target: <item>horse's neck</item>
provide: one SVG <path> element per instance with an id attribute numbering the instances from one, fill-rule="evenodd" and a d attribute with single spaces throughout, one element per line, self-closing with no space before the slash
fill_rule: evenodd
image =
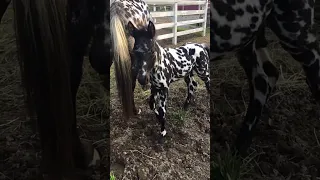
<path id="1" fill-rule="evenodd" d="M 162 57 L 162 53 L 165 52 L 164 48 L 156 41 L 155 40 L 155 44 L 156 48 L 155 46 L 156 51 L 155 49 L 156 57 L 156 63 L 155 65 L 156 67 L 161 65 L 165 62 L 163 62 L 164 58 Z"/>

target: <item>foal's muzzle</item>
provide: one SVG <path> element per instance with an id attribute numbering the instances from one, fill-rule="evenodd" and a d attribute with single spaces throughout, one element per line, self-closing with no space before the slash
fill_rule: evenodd
<path id="1" fill-rule="evenodd" d="M 139 73 L 137 78 L 139 83 L 143 86 L 147 85 L 148 83 L 148 78 L 147 73 L 141 70 Z"/>

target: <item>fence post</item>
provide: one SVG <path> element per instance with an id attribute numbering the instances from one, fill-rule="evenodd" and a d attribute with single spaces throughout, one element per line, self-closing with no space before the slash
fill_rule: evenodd
<path id="1" fill-rule="evenodd" d="M 203 32 L 202 36 L 206 36 L 206 25 L 207 21 L 208 7 L 208 0 L 204 0 L 206 1 L 205 5 L 205 9 L 204 7 L 205 11 L 204 17 L 203 28 Z"/>
<path id="2" fill-rule="evenodd" d="M 174 11 L 174 21 L 173 36 L 172 42 L 175 46 L 177 43 L 177 30 L 178 14 L 178 4 L 176 1 L 174 4 L 174 9 L 173 7 Z"/>

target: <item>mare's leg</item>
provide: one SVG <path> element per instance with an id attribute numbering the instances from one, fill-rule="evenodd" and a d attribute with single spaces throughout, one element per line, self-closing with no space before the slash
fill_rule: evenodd
<path id="1" fill-rule="evenodd" d="M 89 164 L 94 166 L 98 159 L 96 159 L 97 151 L 93 148 L 92 144 L 85 142 L 80 140 L 79 135 L 77 128 L 76 109 L 76 98 L 79 86 L 82 78 L 83 72 L 83 62 L 84 56 L 92 34 L 93 26 L 91 22 L 90 16 L 90 12 L 91 6 L 88 7 L 86 3 L 82 2 L 83 3 L 77 3 L 77 5 L 71 7 L 72 12 L 81 12 L 79 13 L 74 13 L 72 18 L 76 20 L 76 23 L 71 23 L 69 31 L 70 45 L 72 48 L 72 57 L 70 65 L 70 81 L 72 97 L 73 108 L 74 118 L 73 122 L 72 131 L 74 135 L 73 145 L 75 150 L 75 162 L 77 167 L 82 169 L 86 169 Z"/>
<path id="2" fill-rule="evenodd" d="M 194 94 L 196 90 L 197 85 L 198 86 L 196 81 L 194 80 L 193 75 L 193 71 L 191 71 L 191 73 L 186 76 L 185 77 L 184 79 L 187 85 L 188 90 L 187 91 L 187 97 L 184 104 L 184 109 L 186 110 L 189 106 L 189 105 L 194 99 Z"/>
<path id="3" fill-rule="evenodd" d="M 76 150 L 75 155 L 75 162 L 78 168 L 82 169 L 86 169 L 90 166 L 94 166 L 100 158 L 98 151 L 94 148 L 90 142 L 88 142 L 80 140 L 78 131 L 77 126 L 77 119 L 75 118 L 73 122 L 73 128 L 72 130 L 74 134 L 74 149 Z M 74 107 L 73 112 L 75 115 L 74 117 L 76 117 L 76 99 L 77 94 L 81 80 L 82 80 L 83 70 L 84 49 L 87 46 L 82 46 L 84 47 L 78 47 L 79 49 L 83 48 L 83 51 L 76 52 L 73 54 L 72 61 L 70 68 L 70 81 L 72 97 L 73 107 Z M 76 47 L 78 46 L 73 46 Z"/>
<path id="4" fill-rule="evenodd" d="M 134 91 L 136 86 L 136 81 L 138 73 L 137 69 L 135 67 L 134 69 L 134 64 L 135 60 L 134 55 L 131 53 L 130 52 L 131 59 L 133 63 L 132 66 L 132 92 L 134 95 Z M 136 109 L 134 98 L 132 98 L 132 103 L 133 111 L 134 115 L 137 115 L 141 113 L 141 109 L 137 110 L 137 107 Z"/>
<path id="5" fill-rule="evenodd" d="M 2 19 L 2 18 L 8 7 L 11 1 L 12 0 L 0 0 L 0 24 Z"/>
<path id="6" fill-rule="evenodd" d="M 320 51 L 319 44 L 317 41 L 315 33 L 315 28 L 312 27 L 314 23 L 313 16 L 314 12 L 313 8 L 315 4 L 303 4 L 314 1 L 302 1 L 276 0 L 275 3 L 275 8 L 274 12 L 270 16 L 268 20 L 269 26 L 278 37 L 283 48 L 296 60 L 301 64 L 305 72 L 306 76 L 306 80 L 312 93 L 318 102 L 320 102 Z M 304 9 L 300 8 L 304 6 Z"/>
<path id="7" fill-rule="evenodd" d="M 138 73 L 138 72 L 135 67 L 135 59 L 134 55 L 132 51 L 134 46 L 134 38 L 131 36 L 129 35 L 127 36 L 128 40 L 128 46 L 129 46 L 128 48 L 130 52 L 131 61 L 132 71 L 132 95 L 133 93 L 132 103 L 133 111 L 134 115 L 137 115 L 141 113 L 141 109 L 137 109 L 135 105 L 134 98 L 134 92 L 136 85 L 136 81 Z"/>
<path id="8" fill-rule="evenodd" d="M 93 3 L 94 11 L 91 11 L 93 24 L 94 25 L 93 40 L 90 50 L 89 55 L 89 60 L 92 67 L 100 76 L 103 85 L 108 92 L 110 88 L 110 69 L 113 62 L 110 54 L 112 54 L 110 35 L 110 30 L 109 7 L 109 1 L 87 1 Z"/>
<path id="9" fill-rule="evenodd" d="M 257 40 L 243 49 L 239 54 L 238 59 L 241 65 L 244 69 L 247 76 L 249 82 L 250 92 L 250 100 L 246 116 L 241 128 L 240 133 L 236 141 L 236 146 L 237 150 L 241 153 L 245 153 L 245 152 L 252 142 L 252 138 L 255 127 L 260 118 L 263 109 L 266 103 L 270 93 L 274 87 L 277 79 L 278 79 L 278 73 L 276 67 L 271 63 L 270 58 L 268 52 L 266 48 L 260 48 L 256 50 L 258 44 Z"/>
<path id="10" fill-rule="evenodd" d="M 82 68 L 83 60 L 83 56 L 79 55 L 74 55 L 72 58 L 72 62 L 70 68 L 70 78 L 71 84 L 70 82 L 71 88 L 73 107 L 74 107 L 73 112 L 75 116 L 76 117 L 76 97 L 78 90 L 82 77 L 83 70 Z M 73 141 L 76 152 L 75 153 L 75 162 L 78 167 L 78 168 L 85 169 L 87 165 L 86 161 L 85 160 L 85 152 L 80 140 L 79 135 L 77 128 L 77 119 L 75 118 L 73 122 L 72 130 L 74 134 L 74 141 Z"/>
<path id="11" fill-rule="evenodd" d="M 160 134 L 164 137 L 166 134 L 167 133 L 165 129 L 165 117 L 167 106 L 166 104 L 168 96 L 168 88 L 164 88 L 162 89 L 154 89 L 156 95 L 155 100 L 156 98 L 156 109 L 155 107 L 154 111 L 158 120 L 160 124 L 161 128 Z"/>

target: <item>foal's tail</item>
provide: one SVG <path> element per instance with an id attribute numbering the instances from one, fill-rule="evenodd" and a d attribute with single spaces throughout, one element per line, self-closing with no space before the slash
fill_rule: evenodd
<path id="1" fill-rule="evenodd" d="M 69 64 L 70 56 L 68 47 L 67 32 L 67 16 L 68 0 L 15 0 L 13 5 L 15 13 L 15 26 L 18 52 L 21 74 L 23 85 L 26 91 L 27 101 L 27 107 L 31 113 L 35 105 L 38 112 L 38 122 L 40 133 L 40 137 L 42 141 L 43 153 L 53 152 L 48 155 L 43 155 L 43 158 L 53 158 L 54 162 L 53 166 L 57 172 L 67 170 L 74 168 L 72 152 L 72 124 L 75 118 L 70 87 L 69 72 Z M 48 149 L 46 143 L 56 146 L 56 149 Z"/>
<path id="2" fill-rule="evenodd" d="M 210 46 L 208 44 L 204 43 L 200 44 L 205 48 L 208 54 L 209 56 L 210 54 Z"/>
<path id="3" fill-rule="evenodd" d="M 111 23 L 110 26 L 112 39 L 113 49 L 114 55 L 113 56 L 115 67 L 115 72 L 118 91 L 122 106 L 124 115 L 127 117 L 133 115 L 133 106 L 132 102 L 133 98 L 131 71 L 131 58 L 129 53 L 128 42 L 124 28 L 120 18 L 118 15 L 114 15 L 111 19 Z"/>

